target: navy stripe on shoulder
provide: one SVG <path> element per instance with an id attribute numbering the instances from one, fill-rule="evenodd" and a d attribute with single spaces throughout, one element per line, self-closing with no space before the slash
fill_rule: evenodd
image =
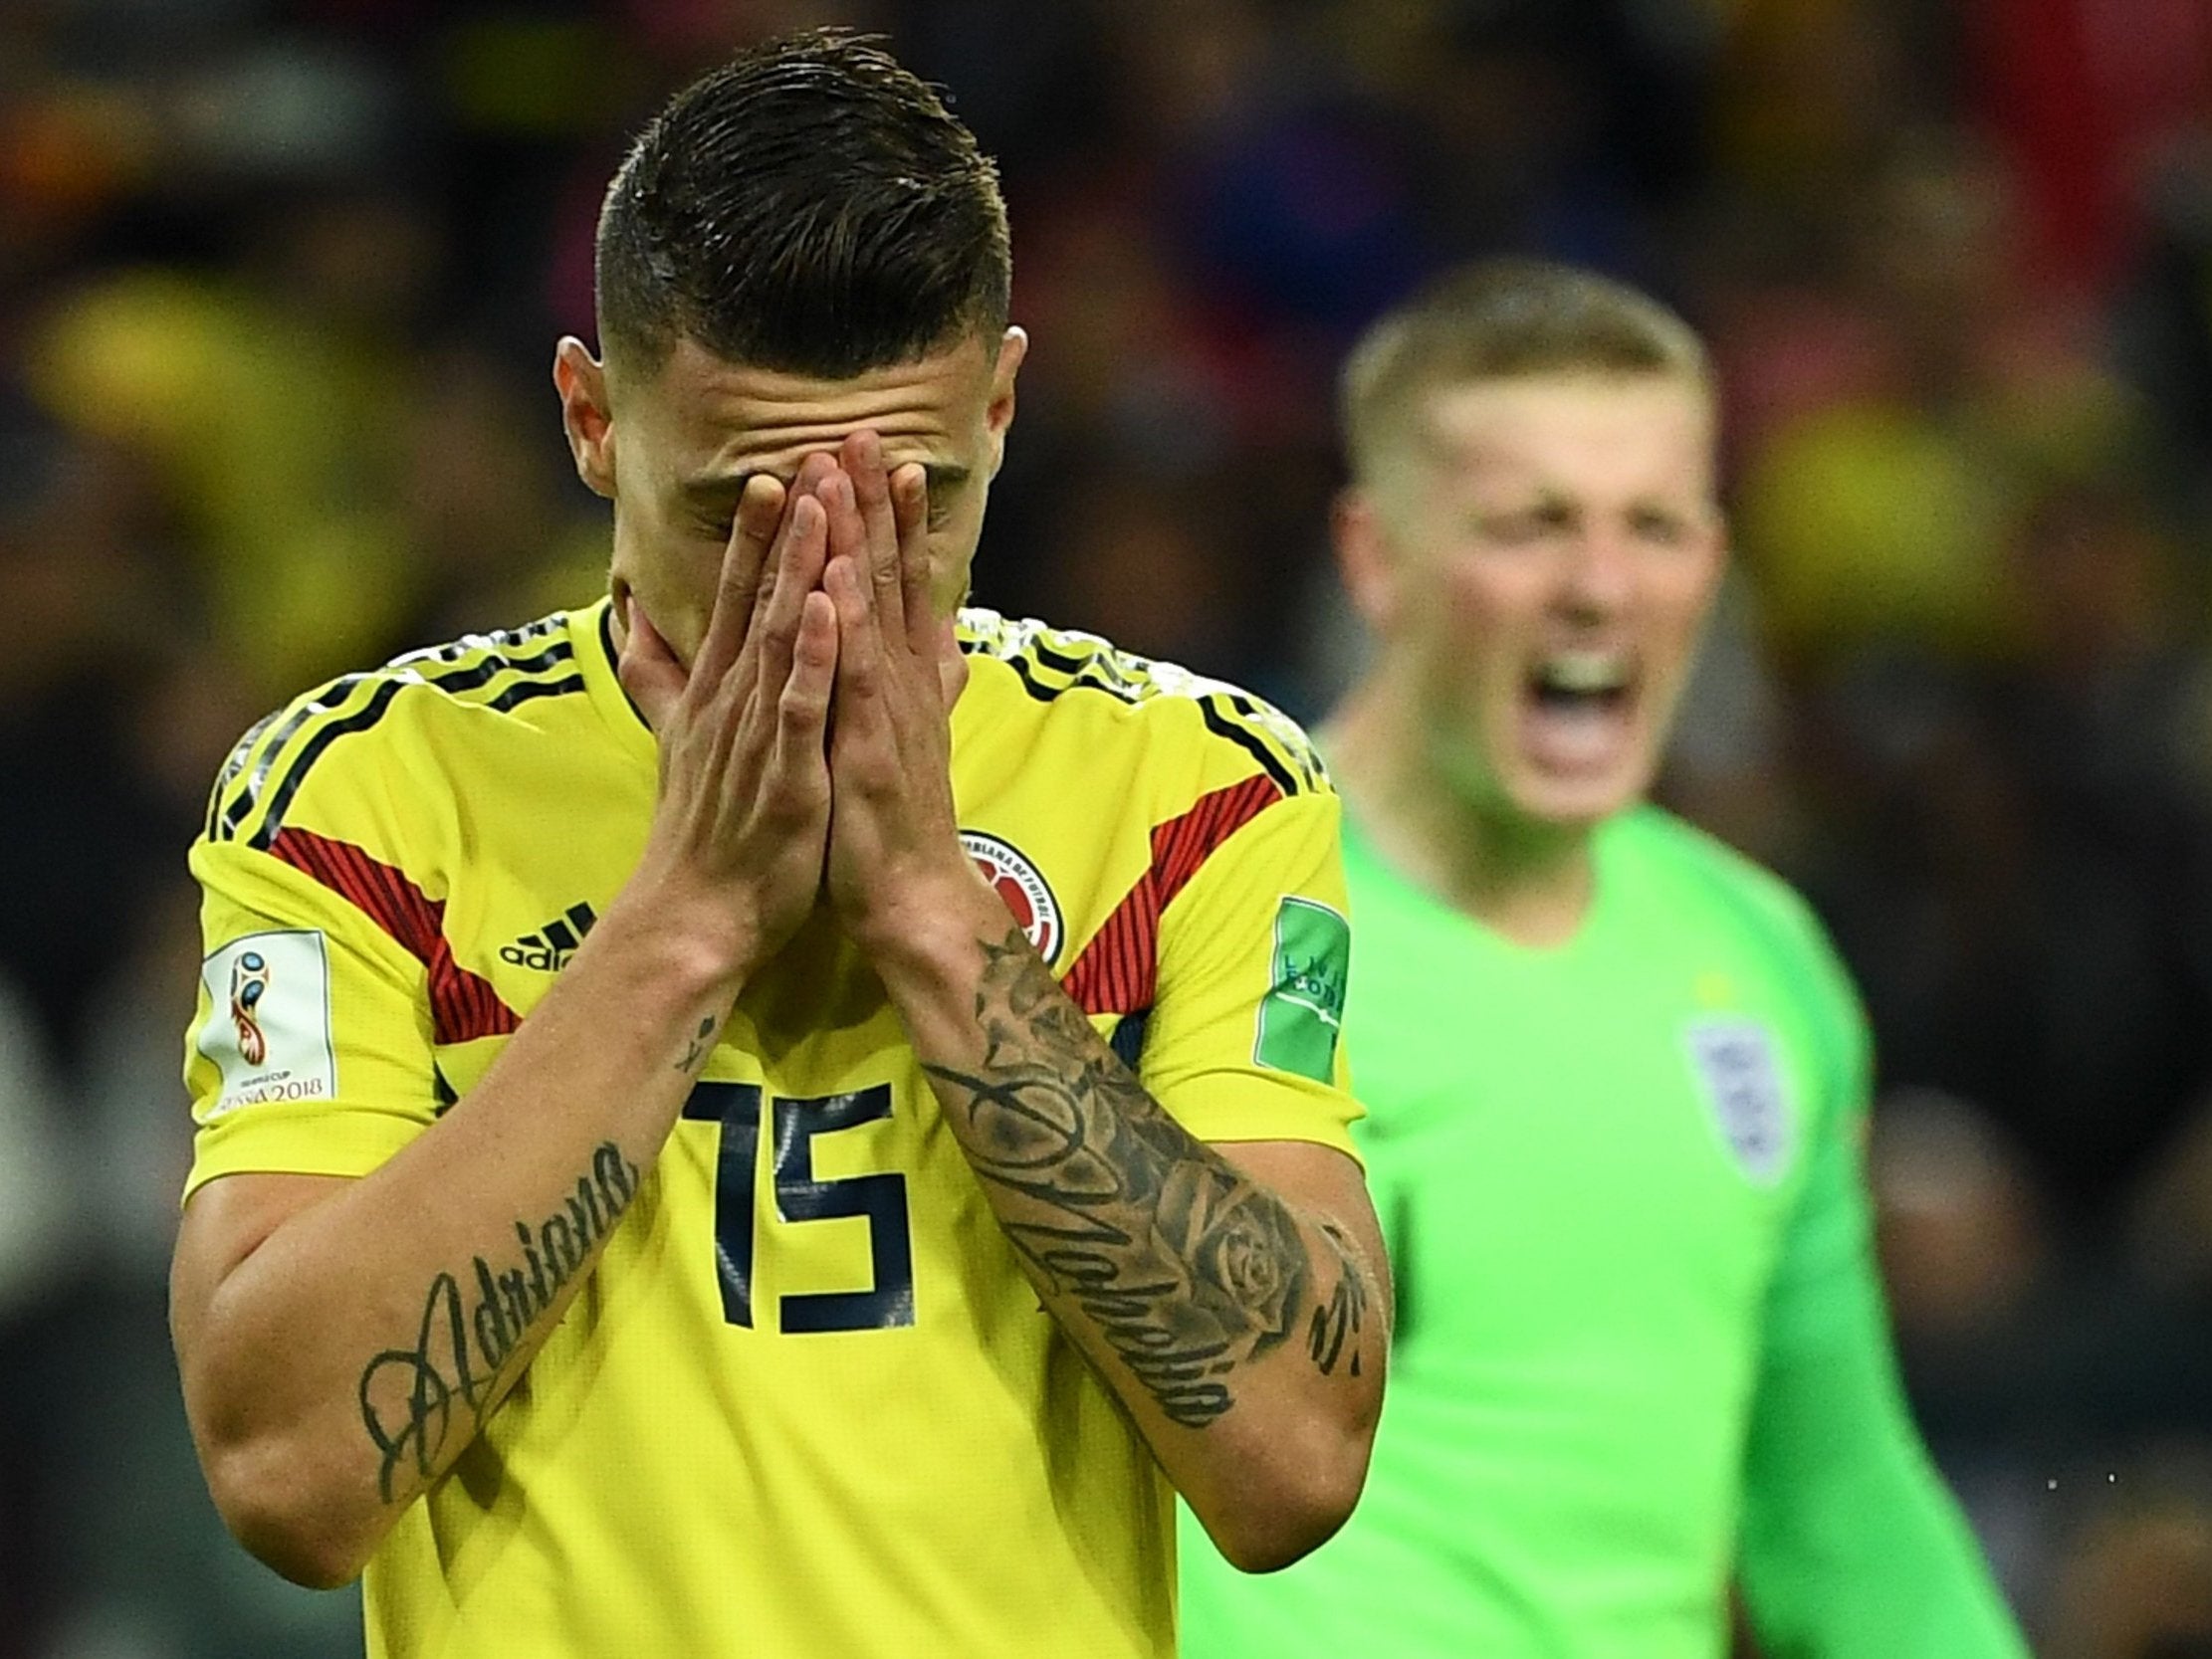
<path id="1" fill-rule="evenodd" d="M 585 682 L 580 675 L 571 674 L 556 680 L 524 681 L 509 687 L 498 695 L 487 700 L 484 706 L 497 712 L 507 713 L 523 704 L 543 697 L 571 695 L 585 691 Z"/>
<path id="2" fill-rule="evenodd" d="M 567 640 L 561 639 L 527 657 L 489 656 L 471 667 L 441 674 L 425 674 L 424 678 L 444 691 L 455 694 L 483 687 L 500 674 L 511 671 L 524 674 L 537 673 L 573 660 L 573 648 Z"/>
<path id="3" fill-rule="evenodd" d="M 239 739 L 219 770 L 211 790 L 204 831 L 207 840 L 216 839 L 222 822 L 221 808 L 224 794 L 246 768 L 256 743 L 278 720 L 283 711 L 277 710 L 257 721 Z"/>
<path id="4" fill-rule="evenodd" d="M 1121 651 L 1099 637 L 1072 631 L 1052 630 L 1033 620 L 1013 621 L 979 608 L 961 612 L 961 647 L 964 653 L 1004 663 L 1027 698 L 1047 705 L 1072 692 L 1096 691 L 1132 707 L 1159 700 L 1195 704 L 1208 730 L 1243 750 L 1286 795 L 1316 792 L 1328 788 L 1326 768 L 1304 732 L 1268 704 L 1233 685 L 1194 673 L 1175 664 Z"/>
<path id="5" fill-rule="evenodd" d="M 305 743 L 274 790 L 261 823 L 247 843 L 259 850 L 267 851 L 281 826 L 283 815 L 316 760 L 337 737 L 371 726 L 380 720 L 406 682 L 391 679 L 380 685 L 361 710 L 324 726 Z M 234 810 L 237 821 L 232 825 L 233 835 L 250 811 L 255 795 L 250 791 Z"/>
<path id="6" fill-rule="evenodd" d="M 303 701 L 288 714 L 263 748 L 260 757 L 245 784 L 223 815 L 217 839 L 233 839 L 246 821 L 267 782 L 277 757 L 308 724 L 319 717 L 335 714 L 360 687 L 371 682 L 376 676 L 365 674 L 344 676 L 331 683 L 322 694 Z M 266 726 L 278 717 L 273 715 L 260 724 Z"/>
<path id="7" fill-rule="evenodd" d="M 315 763 L 335 738 L 372 727 L 382 719 L 396 697 L 414 681 L 392 680 L 385 682 L 359 711 L 321 727 L 304 745 L 272 793 L 268 809 L 248 844 L 266 851 L 282 825 L 284 814 Z M 484 703 L 484 707 L 504 714 L 536 698 L 582 693 L 586 684 L 580 675 L 570 674 L 554 680 L 520 681 Z M 435 686 L 441 682 L 424 677 Z"/>
<path id="8" fill-rule="evenodd" d="M 1229 720 L 1210 700 L 1202 699 L 1199 706 L 1204 723 L 1210 730 L 1233 743 L 1251 756 L 1286 796 L 1302 792 L 1300 782 L 1255 733 Z"/>
<path id="9" fill-rule="evenodd" d="M 584 692 L 585 681 L 574 665 L 574 648 L 561 632 L 566 620 L 558 615 L 520 628 L 469 636 L 450 644 L 409 653 L 374 671 L 343 676 L 287 711 L 269 717 L 243 738 L 219 778 L 208 821 L 210 840 L 238 839 L 261 813 L 247 841 L 259 849 L 269 848 L 310 769 L 336 738 L 376 726 L 403 690 L 420 685 L 503 714 L 537 698 Z M 258 735 L 274 723 L 278 724 L 253 757 Z M 520 676 L 487 696 L 477 695 L 509 676 Z"/>

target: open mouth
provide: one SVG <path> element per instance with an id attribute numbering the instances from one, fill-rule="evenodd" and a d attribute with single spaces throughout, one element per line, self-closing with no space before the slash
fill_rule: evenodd
<path id="1" fill-rule="evenodd" d="M 1627 755 L 1634 734 L 1639 680 L 1627 655 L 1614 651 L 1572 650 L 1546 654 L 1531 667 L 1524 690 L 1524 734 L 1531 757 L 1550 769 L 1581 771 L 1611 766 Z"/>
<path id="2" fill-rule="evenodd" d="M 1616 709 L 1628 701 L 1634 679 L 1628 661 L 1617 652 L 1573 651 L 1552 654 L 1540 660 L 1529 676 L 1530 692 L 1542 706 L 1555 711 Z"/>

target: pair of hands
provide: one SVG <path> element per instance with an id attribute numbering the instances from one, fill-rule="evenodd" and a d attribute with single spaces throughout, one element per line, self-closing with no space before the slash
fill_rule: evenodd
<path id="1" fill-rule="evenodd" d="M 877 435 L 865 431 L 805 460 L 790 486 L 759 474 L 741 498 L 706 634 L 688 671 L 632 599 L 618 676 L 660 740 L 659 802 L 643 868 L 730 927 L 720 941 L 741 980 L 788 940 L 825 891 L 847 932 L 870 953 L 895 945 L 901 932 L 924 923 L 953 884 L 979 885 L 959 839 L 950 778 L 949 710 L 966 672 L 948 619 L 933 614 L 924 470 L 913 463 L 887 471 Z"/>

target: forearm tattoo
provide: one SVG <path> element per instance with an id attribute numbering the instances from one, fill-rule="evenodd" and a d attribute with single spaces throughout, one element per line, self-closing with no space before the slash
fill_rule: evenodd
<path id="1" fill-rule="evenodd" d="M 364 1426 L 380 1457 L 379 1493 L 387 1504 L 395 1499 L 395 1478 L 404 1467 L 427 1483 L 457 1430 L 464 1442 L 482 1423 L 513 1376 L 504 1374 L 564 1286 L 581 1272 L 637 1194 L 641 1171 L 609 1141 L 595 1149 L 589 1171 L 579 1176 L 561 1208 L 536 1225 L 514 1223 L 521 1254 L 497 1269 L 483 1256 L 474 1257 L 467 1291 L 452 1273 L 440 1273 L 430 1284 L 414 1348 L 381 1351 L 370 1359 L 360 1378 L 358 1393 Z"/>
<path id="2" fill-rule="evenodd" d="M 1362 1372 L 1359 1337 L 1362 1331 L 1367 1303 L 1367 1287 L 1355 1264 L 1351 1247 L 1341 1229 L 1324 1222 L 1320 1227 L 1335 1255 L 1339 1272 L 1328 1301 L 1315 1307 L 1308 1329 L 1308 1353 L 1320 1372 L 1333 1374 L 1339 1361 L 1348 1355 L 1348 1375 L 1359 1376 Z"/>
<path id="3" fill-rule="evenodd" d="M 695 1072 L 704 1058 L 712 1049 L 717 1023 L 712 1015 L 704 1017 L 687 1045 L 686 1051 L 674 1069 L 687 1074 Z"/>
<path id="4" fill-rule="evenodd" d="M 1308 1344 L 1314 1365 L 1331 1374 L 1350 1348 L 1350 1373 L 1359 1372 L 1358 1340 L 1367 1291 L 1340 1236 L 1331 1239 L 1335 1289 L 1315 1295 L 1316 1270 L 1287 1206 L 1170 1119 L 1093 1030 L 1016 930 L 1001 944 L 984 943 L 986 962 L 976 1001 L 987 1050 L 974 1071 L 929 1064 L 980 1176 L 1020 1201 L 1000 1207 L 1001 1227 L 1049 1293 L 1073 1301 L 1174 1423 L 1201 1429 L 1230 1409 L 1234 1368 L 1285 1342 L 1311 1304 Z"/>

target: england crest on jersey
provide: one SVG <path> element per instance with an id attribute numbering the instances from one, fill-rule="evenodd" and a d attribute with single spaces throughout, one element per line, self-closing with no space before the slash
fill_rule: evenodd
<path id="1" fill-rule="evenodd" d="M 1719 1016 L 1693 1021 L 1686 1034 L 1690 1061 L 1722 1138 L 1746 1176 L 1759 1185 L 1773 1185 L 1788 1171 L 1795 1150 L 1796 1125 L 1787 1098 L 1786 1085 L 1770 1031 L 1762 1022 L 1739 1016 Z"/>

